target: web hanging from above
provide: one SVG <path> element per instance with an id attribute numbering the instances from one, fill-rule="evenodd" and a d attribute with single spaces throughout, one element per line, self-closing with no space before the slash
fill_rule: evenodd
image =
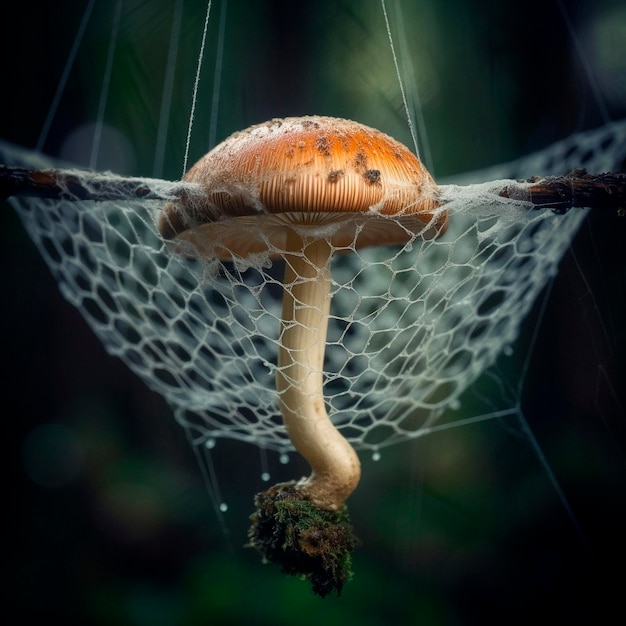
<path id="1" fill-rule="evenodd" d="M 560 260 L 586 213 L 580 209 L 563 215 L 529 209 L 527 204 L 497 197 L 492 184 L 463 187 L 444 185 L 441 192 L 450 216 L 448 230 L 440 239 L 424 241 L 418 238 L 403 247 L 364 248 L 335 255 L 331 263 L 332 297 L 324 369 L 324 392 L 331 419 L 356 449 L 376 449 L 420 435 L 440 417 L 517 336 L 519 326 L 545 284 L 556 272 Z M 28 198 L 10 199 L 68 301 L 78 308 L 110 354 L 120 357 L 152 389 L 162 394 L 197 443 L 224 436 L 283 452 L 293 449 L 280 417 L 275 380 L 281 312 L 283 263 L 260 255 L 242 262 L 202 261 L 176 256 L 160 237 L 156 225 L 164 201 L 154 200 L 92 202 Z M 473 179 L 491 180 L 562 174 L 581 166 L 592 172 L 619 171 L 626 159 L 626 123 L 615 123 L 573 137 L 520 160 L 479 172 Z M 0 159 L 4 164 L 41 168 L 59 166 L 40 156 L 2 143 Z M 161 196 L 174 184 L 151 180 Z"/>

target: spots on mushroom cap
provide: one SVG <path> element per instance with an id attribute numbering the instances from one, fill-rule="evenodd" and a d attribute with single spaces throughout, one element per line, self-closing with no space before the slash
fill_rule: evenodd
<path id="1" fill-rule="evenodd" d="M 330 183 L 335 183 L 339 181 L 345 174 L 344 170 L 340 169 L 336 170 L 331 170 L 328 175 L 326 180 Z"/>
<path id="2" fill-rule="evenodd" d="M 331 149 L 331 143 L 326 135 L 321 135 L 323 136 L 318 137 L 315 144 L 316 149 L 325 157 L 331 157 L 330 147 Z"/>
<path id="3" fill-rule="evenodd" d="M 380 170 L 376 169 L 367 169 L 363 174 L 366 181 L 370 184 L 381 184 L 381 174 Z"/>
<path id="4" fill-rule="evenodd" d="M 317 129 L 321 127 L 318 121 L 314 119 L 306 118 L 304 118 L 299 120 L 303 128 L 313 128 Z"/>
<path id="5" fill-rule="evenodd" d="M 363 151 L 358 151 L 354 158 L 354 166 L 357 170 L 362 169 L 367 169 L 367 156 Z"/>

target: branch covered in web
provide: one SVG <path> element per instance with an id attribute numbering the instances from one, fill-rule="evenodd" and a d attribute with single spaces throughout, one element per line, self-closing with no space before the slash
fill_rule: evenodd
<path id="1" fill-rule="evenodd" d="M 0 197 L 4 199 L 13 196 L 22 196 L 70 200 L 90 200 L 94 201 L 151 199 L 160 200 L 180 199 L 186 195 L 196 192 L 188 183 L 174 183 L 160 180 L 104 174 L 86 171 L 50 169 L 40 170 L 17 167 L 0 166 Z M 563 214 L 573 208 L 589 208 L 618 215 L 626 215 L 626 173 L 589 174 L 584 170 L 575 170 L 564 176 L 534 177 L 520 181 L 502 181 L 502 187 L 494 191 L 500 197 L 527 203 L 535 209 L 548 209 L 558 214 Z"/>
<path id="2" fill-rule="evenodd" d="M 191 184 L 175 183 L 154 179 L 120 176 L 109 173 L 100 173 L 80 170 L 32 169 L 20 167 L 11 167 L 0 165 L 0 198 L 5 199 L 15 196 L 78 201 L 82 200 L 103 201 L 117 200 L 128 201 L 144 199 L 163 200 L 179 199 L 190 193 Z"/>
<path id="3" fill-rule="evenodd" d="M 558 214 L 563 214 L 572 208 L 581 208 L 586 207 L 609 212 L 615 212 L 619 215 L 626 215 L 626 174 L 614 173 L 589 174 L 584 170 L 575 170 L 565 176 L 535 177 L 505 186 L 499 194 L 501 197 L 528 202 L 536 209 L 549 209 Z"/>

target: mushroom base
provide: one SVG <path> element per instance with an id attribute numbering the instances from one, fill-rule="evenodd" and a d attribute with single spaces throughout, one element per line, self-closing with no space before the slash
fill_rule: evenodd
<path id="1" fill-rule="evenodd" d="M 295 481 L 275 485 L 266 491 L 255 496 L 256 512 L 251 516 L 252 524 L 248 532 L 249 544 L 260 552 L 264 560 L 280 564 L 284 573 L 299 576 L 311 583 L 313 592 L 323 597 L 336 590 L 338 597 L 345 582 L 351 578 L 351 554 L 360 541 L 355 537 L 345 504 L 341 511 L 330 511 L 317 507 L 298 488 Z"/>

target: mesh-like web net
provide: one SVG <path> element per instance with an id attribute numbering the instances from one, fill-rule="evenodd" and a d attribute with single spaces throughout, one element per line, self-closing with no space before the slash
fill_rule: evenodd
<path id="1" fill-rule="evenodd" d="M 503 185 L 487 183 L 465 187 L 443 186 L 443 195 L 449 214 L 449 229 L 442 238 L 426 242 L 417 239 L 403 247 L 368 248 L 335 255 L 331 263 L 332 299 L 324 369 L 326 401 L 333 422 L 357 449 L 374 449 L 420 435 L 440 417 L 516 337 L 521 321 L 556 268 L 586 212 L 575 209 L 564 215 L 530 209 L 527 205 L 498 197 L 493 190 Z M 192 260 L 173 254 L 154 227 L 163 201 L 107 202 L 11 199 L 66 298 L 78 308 L 110 353 L 117 356 L 170 403 L 179 422 L 189 429 L 196 443 L 225 436 L 283 452 L 292 449 L 279 413 L 275 380 L 282 296 L 282 262 L 258 258 L 246 265 Z M 580 167 L 596 172 L 620 169 L 626 157 L 626 123 L 615 123 L 569 139 L 513 163 L 481 172 L 482 180 L 558 174 Z M 0 160 L 7 165 L 53 166 L 42 157 L 2 144 Z M 152 181 L 161 194 L 167 191 L 168 183 Z"/>

